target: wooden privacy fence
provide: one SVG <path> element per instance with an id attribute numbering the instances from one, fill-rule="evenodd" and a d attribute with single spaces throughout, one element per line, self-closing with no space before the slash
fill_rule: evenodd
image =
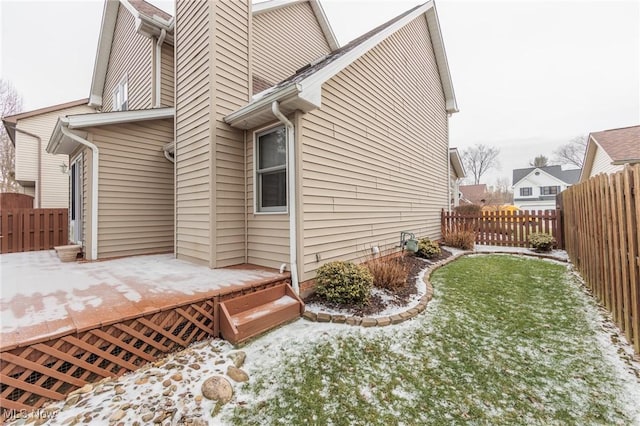
<path id="1" fill-rule="evenodd" d="M 53 247 L 68 244 L 68 209 L 1 209 L 0 214 L 0 253 L 9 253 L 52 249 Z"/>
<path id="2" fill-rule="evenodd" d="M 598 175 L 578 185 L 573 186 L 562 193 L 566 241 L 566 249 L 571 260 L 592 292 L 606 307 L 612 314 L 614 320 L 634 347 L 636 353 L 640 355 L 640 230 L 638 226 L 640 221 L 640 164 L 633 167 L 627 166 L 624 170 L 613 175 Z"/>
<path id="3" fill-rule="evenodd" d="M 491 212 L 486 211 L 476 215 L 462 214 L 454 212 L 447 212 L 442 209 L 441 218 L 442 233 L 443 237 L 447 232 L 458 230 L 471 230 L 475 232 L 475 242 L 478 244 L 504 246 L 529 247 L 528 236 L 533 233 L 547 233 L 553 235 L 557 242 L 556 247 L 564 248 L 561 214 L 560 210 L 534 211 L 518 211 L 514 212 L 506 211 Z"/>

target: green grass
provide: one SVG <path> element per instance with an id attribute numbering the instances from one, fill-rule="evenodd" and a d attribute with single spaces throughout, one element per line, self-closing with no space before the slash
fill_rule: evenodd
<path id="1" fill-rule="evenodd" d="M 435 296 L 426 312 L 410 323 L 374 330 L 316 324 L 319 337 L 292 334 L 287 346 L 265 345 L 265 359 L 273 360 L 266 369 L 257 365 L 250 383 L 240 390 L 243 403 L 226 412 L 225 421 L 237 424 L 333 424 L 337 425 L 450 424 L 630 424 L 638 420 L 638 383 L 611 360 L 615 349 L 604 346 L 595 306 L 583 293 L 564 265 L 533 259 L 492 255 L 461 258 L 432 274 Z"/>

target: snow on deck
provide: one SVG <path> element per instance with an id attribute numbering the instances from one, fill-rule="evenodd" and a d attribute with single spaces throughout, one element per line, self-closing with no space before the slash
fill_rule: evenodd
<path id="1" fill-rule="evenodd" d="M 281 276 L 277 272 L 256 268 L 213 269 L 177 259 L 171 254 L 137 256 L 96 262 L 61 262 L 53 251 L 0 254 L 0 333 L 3 347 L 11 340 L 42 336 L 60 333 L 127 316 L 136 313 L 147 312 L 223 290 Z"/>

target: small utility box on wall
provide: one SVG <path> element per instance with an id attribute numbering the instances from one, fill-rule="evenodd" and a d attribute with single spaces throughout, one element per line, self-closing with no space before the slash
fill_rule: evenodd
<path id="1" fill-rule="evenodd" d="M 401 234 L 401 248 L 414 253 L 418 251 L 418 242 L 413 233 L 402 231 Z"/>

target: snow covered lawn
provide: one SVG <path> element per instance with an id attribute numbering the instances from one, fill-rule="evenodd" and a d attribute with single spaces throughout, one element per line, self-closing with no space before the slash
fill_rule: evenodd
<path id="1" fill-rule="evenodd" d="M 453 262 L 433 273 L 434 298 L 425 312 L 409 322 L 381 328 L 365 328 L 298 321 L 275 330 L 241 348 L 248 355 L 242 367 L 251 377 L 247 383 L 234 383 L 235 394 L 230 403 L 221 407 L 201 397 L 201 385 L 210 375 L 224 374 L 231 362 L 226 353 L 234 351 L 230 344 L 217 340 L 201 343 L 112 383 L 99 384 L 90 392 L 74 397 L 50 424 L 106 423 L 142 424 L 158 417 L 168 424 L 294 424 L 446 424 L 470 422 L 476 424 L 640 424 L 640 368 L 631 359 L 629 345 L 611 343 L 614 330 L 565 264 L 510 255 L 471 255 Z M 61 403 L 49 408 L 58 411 L 65 405 Z"/>
<path id="2" fill-rule="evenodd" d="M 252 379 L 237 396 L 235 410 L 226 409 L 221 420 L 228 424 L 447 424 L 465 422 L 484 424 L 640 424 L 640 385 L 636 370 L 620 358 L 603 326 L 599 310 L 564 264 L 514 256 L 482 255 L 462 258 L 435 272 L 432 278 L 435 294 L 427 312 L 408 324 L 374 330 L 330 327 L 310 329 L 305 333 L 286 328 L 249 346 Z"/>

